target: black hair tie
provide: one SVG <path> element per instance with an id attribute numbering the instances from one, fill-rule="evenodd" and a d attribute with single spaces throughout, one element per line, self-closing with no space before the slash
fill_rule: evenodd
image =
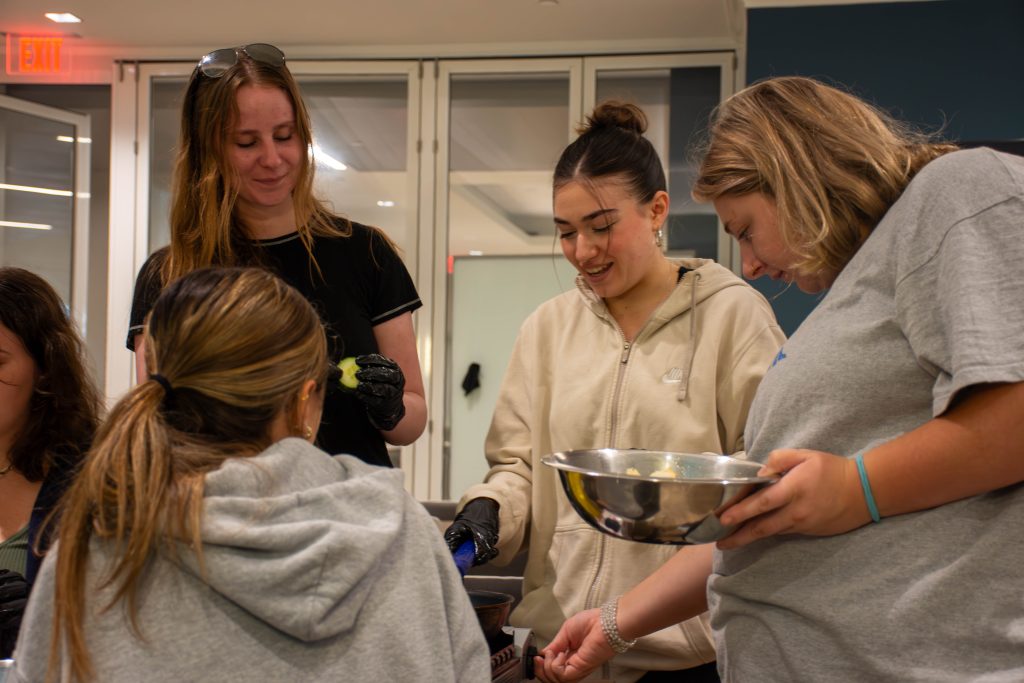
<path id="1" fill-rule="evenodd" d="M 163 375 L 156 373 L 149 374 L 149 379 L 155 381 L 162 386 L 168 399 L 173 393 L 173 388 L 170 382 Z"/>

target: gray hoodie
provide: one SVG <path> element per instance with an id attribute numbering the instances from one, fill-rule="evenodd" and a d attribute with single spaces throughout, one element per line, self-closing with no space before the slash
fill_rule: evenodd
<path id="1" fill-rule="evenodd" d="M 369 466 L 350 456 L 329 456 L 300 439 L 285 439 L 254 458 L 232 459 L 207 476 L 202 536 L 206 575 L 201 574 L 193 554 L 183 551 L 177 561 L 162 554 L 153 561 L 139 592 L 139 621 L 143 639 L 134 636 L 122 605 L 102 612 L 113 591 L 98 587 L 112 553 L 109 544 L 94 540 L 91 546 L 85 632 L 99 681 L 341 681 L 489 681 L 489 652 L 462 582 L 432 518 L 402 488 L 401 472 Z M 56 548 L 48 555 L 31 598 L 20 636 L 12 681 L 42 681 L 45 677 L 52 617 Z"/>

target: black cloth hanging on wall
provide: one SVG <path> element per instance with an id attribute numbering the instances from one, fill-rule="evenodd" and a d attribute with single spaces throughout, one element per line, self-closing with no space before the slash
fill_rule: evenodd
<path id="1" fill-rule="evenodd" d="M 477 363 L 471 363 L 468 368 L 461 384 L 464 394 L 468 396 L 469 394 L 480 386 L 479 374 L 480 372 L 480 365 Z"/>

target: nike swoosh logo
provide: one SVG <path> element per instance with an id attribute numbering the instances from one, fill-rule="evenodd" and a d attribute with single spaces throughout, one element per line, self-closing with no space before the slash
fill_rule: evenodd
<path id="1" fill-rule="evenodd" d="M 681 368 L 673 367 L 666 371 L 662 378 L 662 383 L 681 383 L 683 378 L 683 372 Z"/>

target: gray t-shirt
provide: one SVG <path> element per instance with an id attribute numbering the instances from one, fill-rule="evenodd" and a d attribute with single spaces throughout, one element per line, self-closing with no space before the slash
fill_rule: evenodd
<path id="1" fill-rule="evenodd" d="M 1024 381 L 1024 197 L 1024 159 L 983 149 L 950 153 L 928 164 L 908 186 L 812 313 L 783 348 L 761 385 L 749 415 L 747 433 L 751 457 L 762 462 L 774 447 L 804 447 L 851 457 L 911 430 L 946 411 L 957 392 L 976 383 Z M 835 537 L 781 536 L 717 554 L 708 593 L 721 666 L 727 681 L 843 683 L 886 681 L 1020 683 L 1024 672 L 1024 483 L 931 509 L 890 518 Z M 962 457 L 983 458 L 986 453 L 965 451 Z"/>

